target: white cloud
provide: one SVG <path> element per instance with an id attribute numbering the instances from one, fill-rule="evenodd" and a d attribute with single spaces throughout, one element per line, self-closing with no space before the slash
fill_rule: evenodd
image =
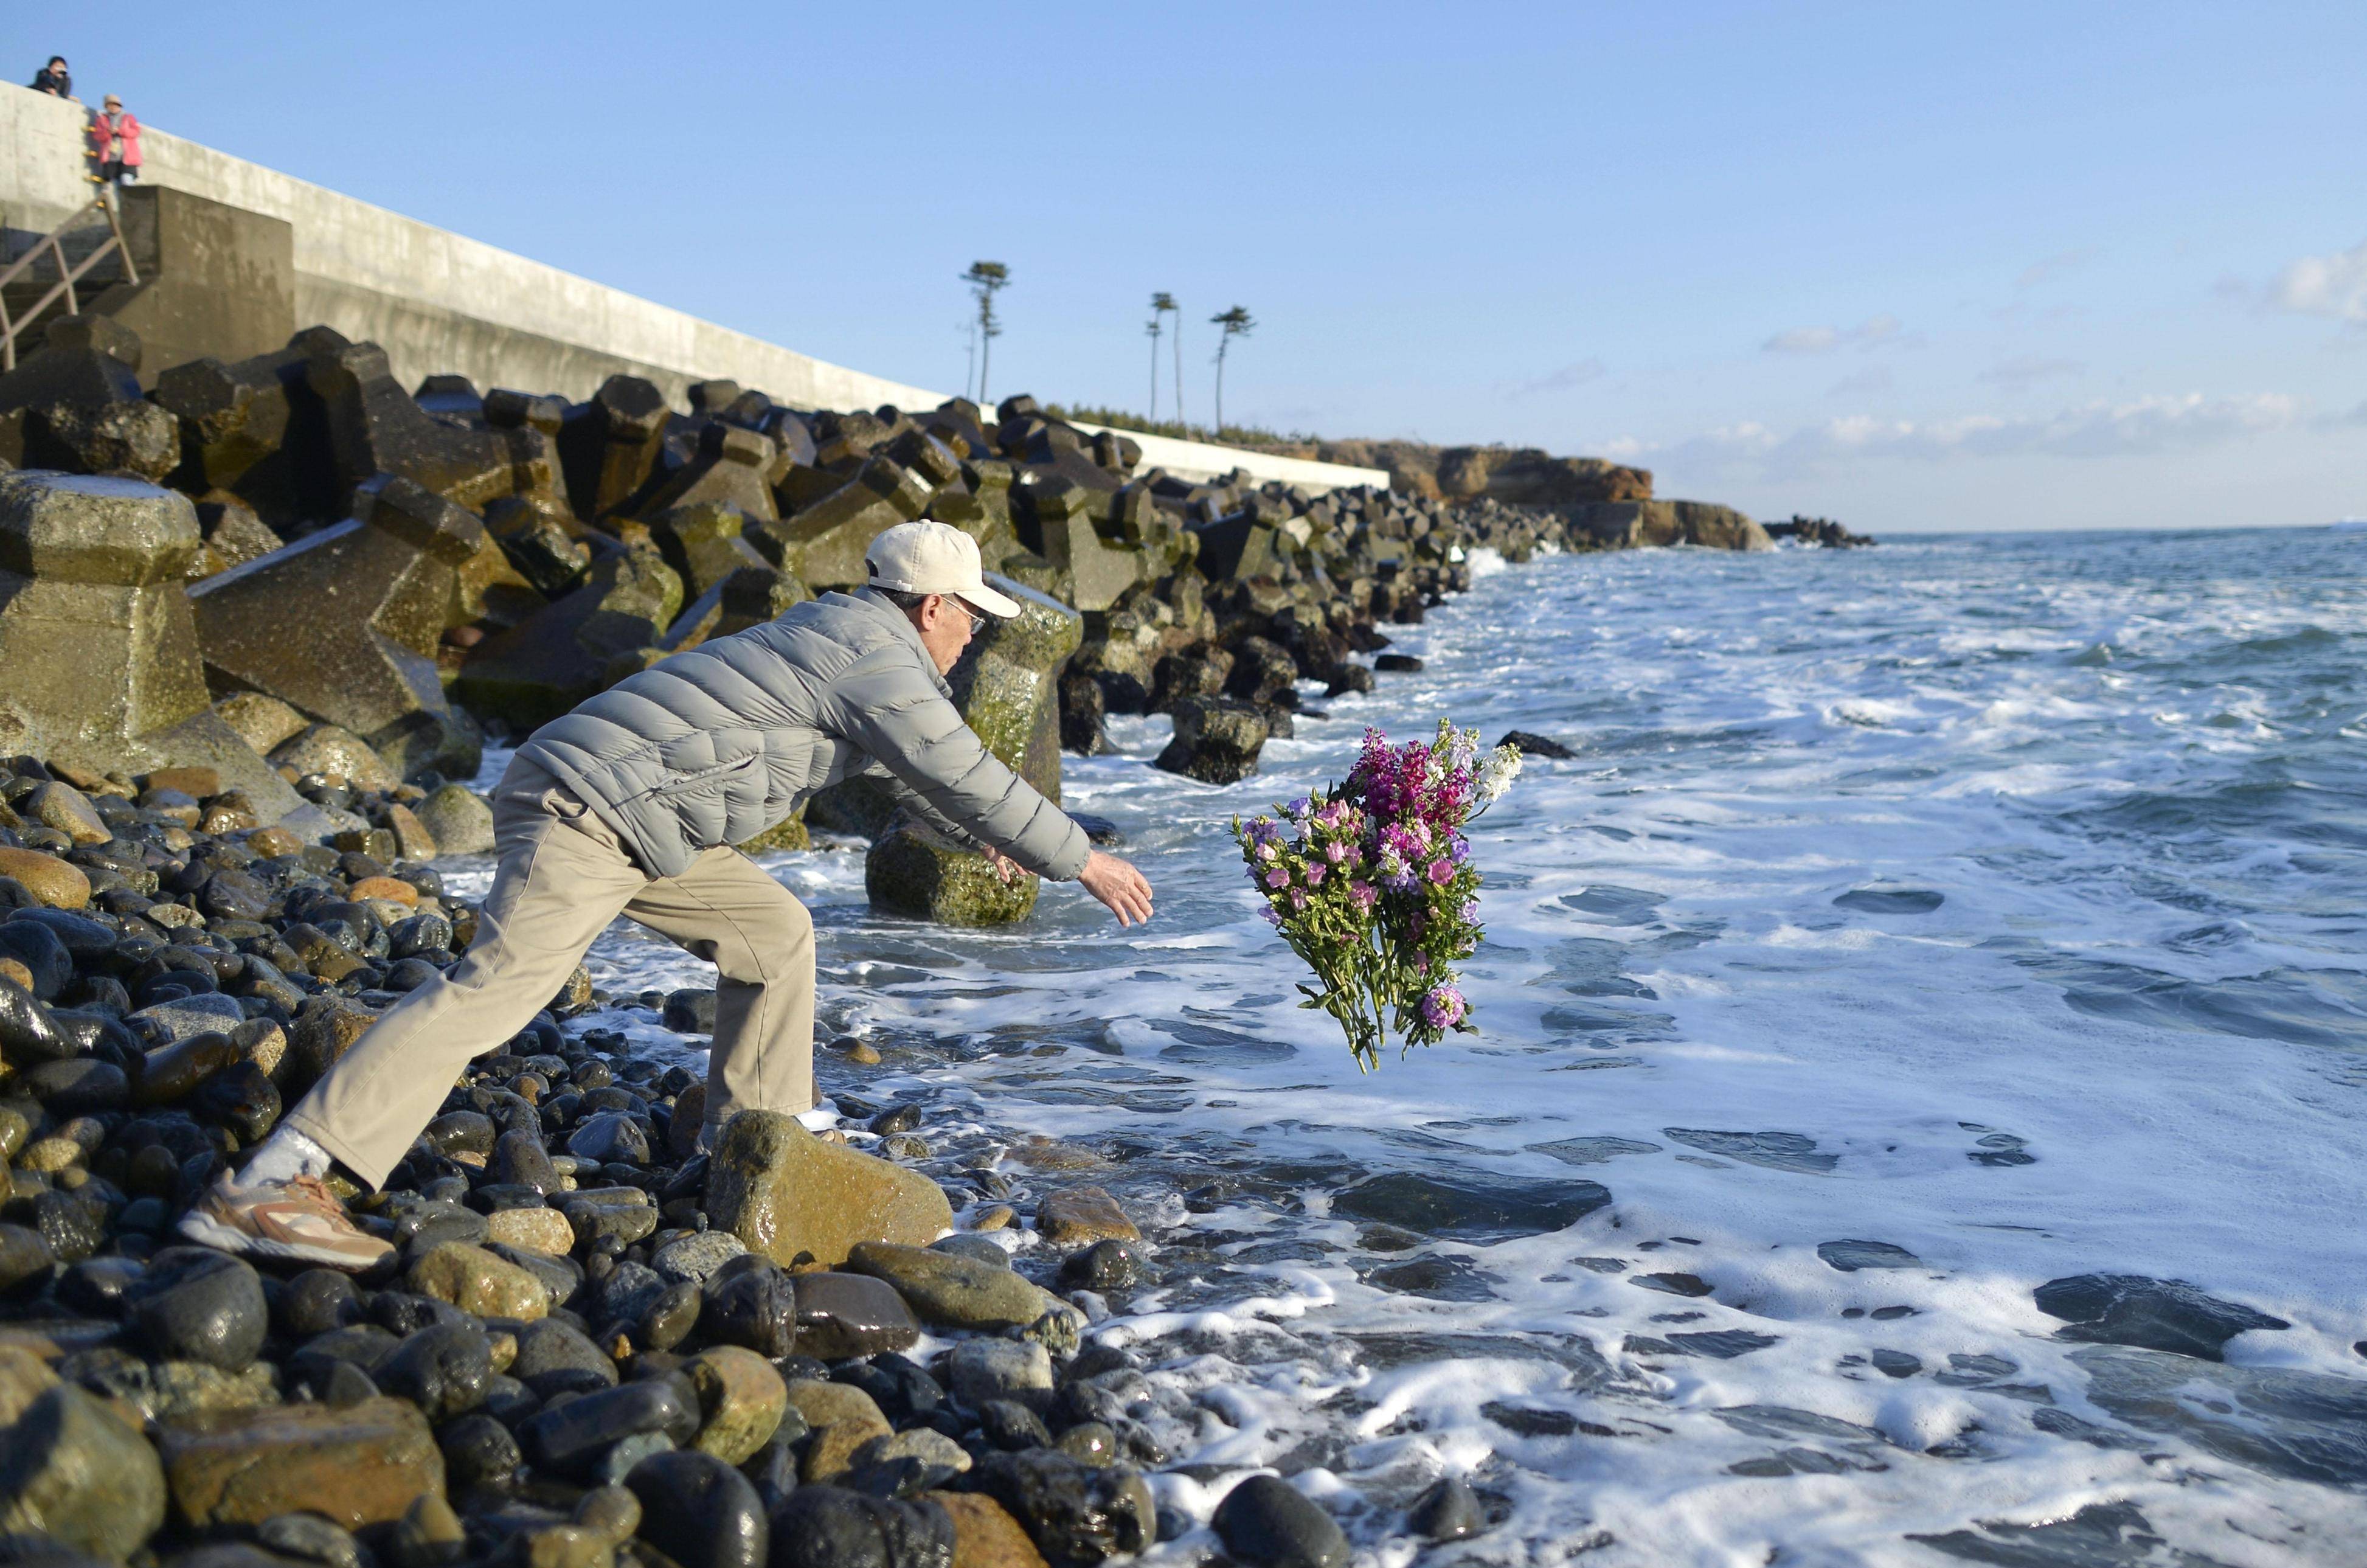
<path id="1" fill-rule="evenodd" d="M 2367 241 L 2350 249 L 2329 256 L 2304 257 L 2289 265 L 2267 289 L 2268 303 L 2287 311 L 2333 318 L 2355 324 L 2367 324 Z"/>
<path id="2" fill-rule="evenodd" d="M 2032 355 L 2010 359 L 1979 373 L 1978 380 L 2019 390 L 2047 380 L 2081 375 L 2088 369 L 2083 362 Z"/>
<path id="3" fill-rule="evenodd" d="M 2082 247 L 2064 251 L 2043 258 L 2027 267 L 2015 279 L 2014 287 L 2018 290 L 2028 290 L 2062 272 L 2075 268 L 2092 259 L 2100 253 L 2095 247 Z"/>
<path id="4" fill-rule="evenodd" d="M 1566 365 L 1545 375 L 1527 381 L 1512 384 L 1502 389 L 1503 395 L 1516 397 L 1569 391 L 1605 375 L 1606 369 L 1601 360 L 1591 358 Z"/>
<path id="5" fill-rule="evenodd" d="M 1705 464 L 1746 463 L 1800 468 L 1875 458 L 1924 461 L 2035 455 L 2077 458 L 2146 456 L 2203 449 L 2305 422 L 2303 401 L 2285 394 L 2266 393 L 2214 398 L 2191 393 L 2178 396 L 2153 396 L 2119 403 L 2094 402 L 2033 417 L 1976 414 L 1923 422 L 1850 415 L 1783 435 L 1756 421 L 1716 430 L 1645 453 L 1660 461 L 1689 460 Z"/>
<path id="6" fill-rule="evenodd" d="M 1791 328 L 1769 337 L 1761 346 L 1764 352 L 1795 355 L 1820 355 L 1846 346 L 1869 349 L 1897 336 L 1903 327 L 1897 317 L 1885 313 L 1874 316 L 1855 327 L 1845 329 L 1826 325 Z"/>

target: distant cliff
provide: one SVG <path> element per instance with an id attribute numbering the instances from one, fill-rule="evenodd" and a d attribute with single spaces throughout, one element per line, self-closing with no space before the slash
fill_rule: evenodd
<path id="1" fill-rule="evenodd" d="M 1388 470 L 1393 489 L 1428 498 L 1466 501 L 1486 498 L 1510 505 L 1555 508 L 1600 502 L 1639 501 L 1653 498 L 1651 472 L 1594 458 L 1554 456 L 1539 449 L 1494 446 L 1438 447 L 1409 440 L 1345 439 L 1308 443 L 1306 455 L 1325 460 Z"/>

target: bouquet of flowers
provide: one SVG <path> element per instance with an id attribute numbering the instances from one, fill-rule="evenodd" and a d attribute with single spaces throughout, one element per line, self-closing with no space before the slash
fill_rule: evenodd
<path id="1" fill-rule="evenodd" d="M 1315 972 L 1320 987 L 1300 983 L 1305 1006 L 1327 1011 L 1340 1023 L 1362 1071 L 1376 1067 L 1385 1032 L 1394 1028 L 1403 1050 L 1437 1042 L 1448 1029 L 1475 1033 L 1455 965 L 1470 957 L 1483 933 L 1477 922 L 1479 872 L 1470 862 L 1464 827 L 1507 790 L 1521 768 L 1521 753 L 1510 744 L 1482 754 L 1477 730 L 1459 731 L 1442 719 L 1435 741 L 1392 747 L 1381 731 L 1367 729 L 1357 761 L 1344 782 L 1246 823 L 1235 818 L 1233 831 L 1253 884 L 1267 903 L 1263 915 Z"/>

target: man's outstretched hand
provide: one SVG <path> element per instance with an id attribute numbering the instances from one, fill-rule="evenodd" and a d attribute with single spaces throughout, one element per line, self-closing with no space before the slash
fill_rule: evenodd
<path id="1" fill-rule="evenodd" d="M 1147 922 L 1152 913 L 1152 888 L 1147 879 L 1128 861 L 1099 850 L 1093 850 L 1079 878 L 1082 886 L 1116 915 L 1122 926 Z"/>

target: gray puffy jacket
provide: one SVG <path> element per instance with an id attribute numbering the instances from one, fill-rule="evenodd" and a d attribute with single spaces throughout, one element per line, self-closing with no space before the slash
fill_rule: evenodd
<path id="1" fill-rule="evenodd" d="M 641 869 L 657 877 L 679 875 L 707 848 L 743 842 L 787 818 L 811 792 L 856 772 L 884 773 L 902 803 L 957 841 L 996 847 L 1029 870 L 1060 881 L 1077 878 L 1091 851 L 1078 824 L 993 756 L 961 717 L 911 621 L 887 599 L 870 591 L 828 594 L 774 620 L 672 656 L 538 729 L 519 750 L 584 801 L 618 835 Z"/>

